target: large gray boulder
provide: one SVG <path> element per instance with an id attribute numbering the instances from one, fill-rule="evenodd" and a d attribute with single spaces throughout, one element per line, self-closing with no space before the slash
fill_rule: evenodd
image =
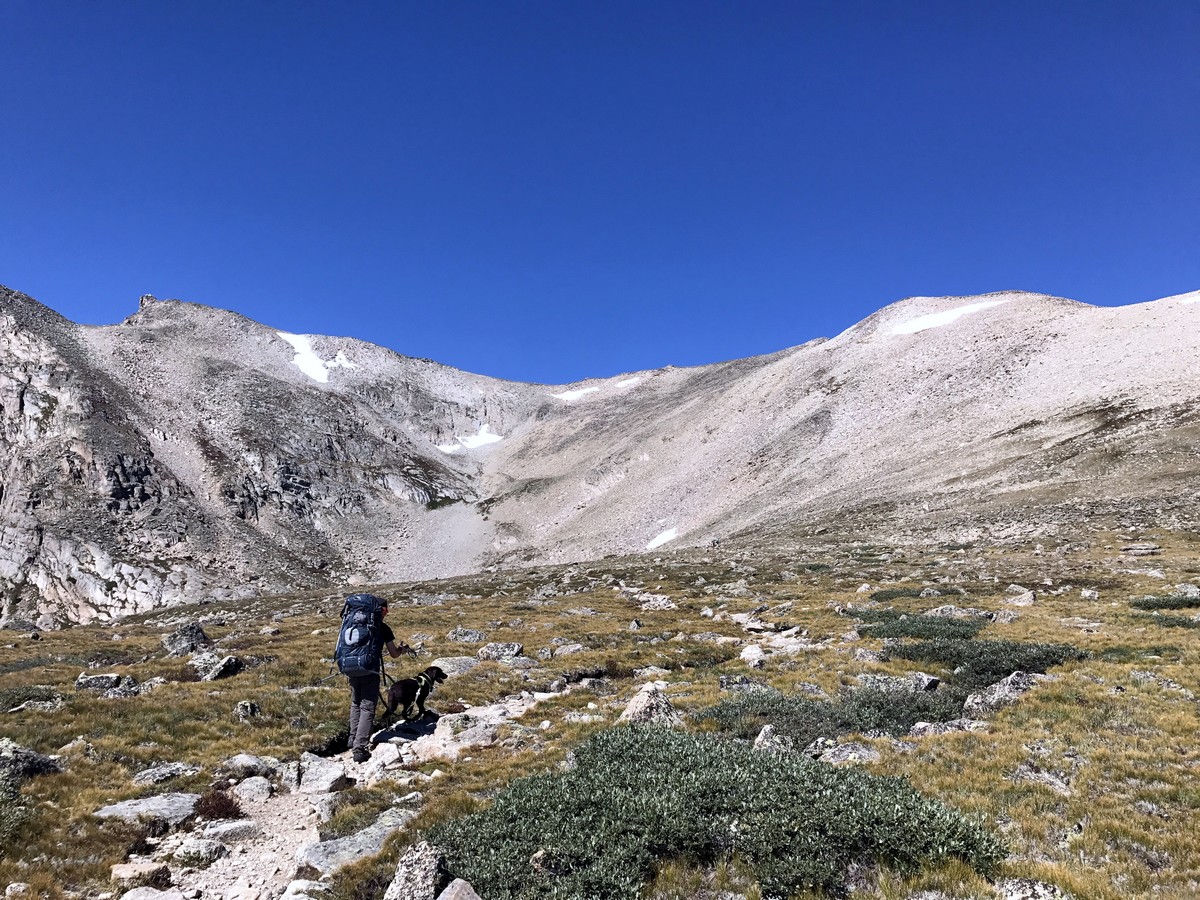
<path id="1" fill-rule="evenodd" d="M 61 771 L 61 766 L 56 759 L 22 746 L 7 738 L 0 738 L 0 779 L 18 783 L 35 776 Z"/>
<path id="2" fill-rule="evenodd" d="M 317 794 L 345 789 L 350 786 L 344 765 L 334 760 L 320 757 L 306 752 L 300 758 L 300 774 L 299 792 Z"/>
<path id="3" fill-rule="evenodd" d="M 682 724 L 682 720 L 670 701 L 657 684 L 651 683 L 644 686 L 631 700 L 619 718 L 618 722 L 643 725 L 648 724 L 670 727 L 676 727 Z"/>
<path id="4" fill-rule="evenodd" d="M 394 877 L 385 894 L 384 900 L 435 900 L 438 877 L 438 869 L 442 860 L 441 850 L 423 841 L 409 847 L 399 859 Z"/>
<path id="5" fill-rule="evenodd" d="M 134 776 L 132 780 L 134 784 L 141 786 L 157 784 L 174 778 L 193 775 L 202 771 L 199 766 L 187 764 L 182 762 L 169 762 L 150 767 L 141 771 Z"/>
<path id="6" fill-rule="evenodd" d="M 213 681 L 236 675 L 244 669 L 244 663 L 240 658 L 230 655 L 222 658 L 213 665 L 201 670 L 200 675 L 202 681 Z"/>
<path id="7" fill-rule="evenodd" d="M 233 787 L 232 791 L 238 799 L 250 802 L 262 802 L 268 800 L 274 792 L 273 786 L 267 778 L 260 776 L 252 776 L 245 779 Z"/>
<path id="8" fill-rule="evenodd" d="M 460 878 L 454 880 L 435 900 L 482 900 L 469 882 Z"/>
<path id="9" fill-rule="evenodd" d="M 308 866 L 323 874 L 379 852 L 387 838 L 402 827 L 415 816 L 415 811 L 392 808 L 387 810 L 370 826 L 350 836 L 323 842 L 312 842 L 301 847 L 297 852 L 296 859 L 301 866 Z"/>
<path id="10" fill-rule="evenodd" d="M 161 642 L 168 655 L 172 657 L 183 656 L 196 651 L 210 648 L 213 644 L 212 640 L 208 637 L 198 623 L 191 623 L 162 638 Z"/>
<path id="11" fill-rule="evenodd" d="M 262 757 L 244 753 L 240 753 L 222 762 L 218 771 L 221 776 L 231 778 L 242 779 L 254 776 L 268 777 L 279 771 L 281 767 L 280 761 L 272 757 Z"/>
<path id="12" fill-rule="evenodd" d="M 483 643 L 487 638 L 486 634 L 480 630 L 457 627 L 446 635 L 447 640 L 464 643 Z"/>
<path id="13" fill-rule="evenodd" d="M 477 655 L 480 660 L 490 660 L 495 661 L 509 659 L 520 656 L 523 651 L 523 647 L 520 643 L 512 642 L 493 642 L 487 644 L 478 651 Z"/>
<path id="14" fill-rule="evenodd" d="M 115 673 L 108 673 L 97 675 L 90 675 L 82 672 L 75 681 L 76 690 L 98 693 L 107 698 L 123 698 L 135 696 L 139 693 L 138 681 L 131 676 L 125 676 Z"/>
<path id="15" fill-rule="evenodd" d="M 431 665 L 440 668 L 450 677 L 465 674 L 480 664 L 479 658 L 468 656 L 451 657 L 434 659 Z"/>
<path id="16" fill-rule="evenodd" d="M 193 814 L 201 795 L 192 793 L 169 793 L 152 797 L 125 801 L 104 807 L 93 814 L 100 818 L 117 818 L 130 822 L 134 822 L 143 817 L 162 820 L 173 826 L 178 825 Z"/>
<path id="17" fill-rule="evenodd" d="M 1014 703 L 1025 693 L 1041 682 L 1055 680 L 1054 676 L 1017 671 L 981 692 L 969 695 L 964 703 L 963 712 L 966 717 L 981 718 Z"/>

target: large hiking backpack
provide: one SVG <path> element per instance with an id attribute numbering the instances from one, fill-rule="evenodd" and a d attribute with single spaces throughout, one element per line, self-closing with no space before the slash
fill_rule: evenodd
<path id="1" fill-rule="evenodd" d="M 382 660 L 381 647 L 381 612 L 385 602 L 372 594 L 358 593 L 346 598 L 342 611 L 342 622 L 333 657 L 341 673 L 353 677 L 376 674 L 380 672 Z"/>

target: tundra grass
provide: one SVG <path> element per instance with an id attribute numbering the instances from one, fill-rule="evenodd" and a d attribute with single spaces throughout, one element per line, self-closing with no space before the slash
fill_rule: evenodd
<path id="1" fill-rule="evenodd" d="M 999 874 L 1048 880 L 1082 898 L 1192 897 L 1200 890 L 1200 841 L 1191 825 L 1200 811 L 1197 750 L 1200 637 L 1192 628 L 1165 629 L 1131 615 L 1129 599 L 1161 593 L 1162 579 L 1126 572 L 1118 538 L 1093 533 L 1084 548 L 1056 554 L 975 545 L 966 554 L 879 553 L 868 567 L 871 583 L 911 577 L 915 584 L 948 579 L 947 602 L 1001 610 L 1007 583 L 1038 589 L 1038 600 L 1010 622 L 987 625 L 988 638 L 1019 643 L 1068 645 L 1089 655 L 1051 668 L 1054 677 L 993 718 L 987 732 L 912 739 L 866 739 L 881 755 L 863 768 L 876 775 L 903 775 L 924 796 L 989 824 L 1012 849 Z M 861 601 L 862 569 L 845 554 L 804 549 L 785 554 L 711 553 L 610 561 L 534 572 L 496 573 L 418 585 L 387 585 L 376 589 L 393 600 L 389 622 L 402 640 L 424 643 L 423 658 L 388 661 L 392 674 L 411 674 L 439 656 L 474 655 L 480 646 L 445 639 L 456 626 L 480 628 L 489 640 L 521 642 L 530 657 L 560 637 L 585 645 L 583 653 L 542 660 L 527 674 L 490 662 L 437 688 L 432 708 L 458 700 L 477 705 L 590 671 L 569 693 L 544 703 L 501 734 L 502 744 L 440 766 L 446 776 L 424 785 L 420 814 L 378 855 L 333 878 L 334 900 L 379 900 L 404 846 L 436 827 L 488 809 L 516 778 L 555 770 L 574 748 L 611 725 L 640 682 L 632 673 L 653 666 L 666 671 L 667 693 L 686 715 L 733 696 L 719 688 L 720 675 L 744 675 L 788 695 L 804 696 L 814 687 L 834 699 L 861 674 L 904 675 L 927 662 L 869 654 L 895 650 L 865 628 L 859 640 L 843 639 L 847 621 L 835 610 Z M 166 790 L 204 791 L 220 761 L 242 750 L 290 759 L 344 727 L 346 687 L 328 673 L 342 590 L 164 611 L 116 624 L 29 635 L 0 631 L 0 690 L 16 704 L 57 691 L 65 705 L 55 712 L 2 712 L 6 737 L 49 754 L 72 742 L 64 773 L 33 778 L 18 789 L 29 816 L 0 851 L 0 883 L 27 881 L 38 895 L 57 898 L 66 889 L 88 898 L 108 890 L 108 871 L 140 838 L 128 829 L 91 818 L 103 804 Z M 186 661 L 164 657 L 158 640 L 181 622 L 201 618 L 219 648 L 271 660 L 228 680 L 206 684 L 178 679 Z M 736 656 L 741 647 L 695 641 L 699 633 L 755 641 L 727 617 L 765 604 L 792 606 L 772 620 L 805 630 L 813 647 L 797 654 L 769 656 L 761 669 L 750 669 Z M 977 875 L 946 862 L 908 873 L 883 872 L 872 896 L 906 898 L 905 890 L 943 890 L 955 897 L 986 896 Z M 143 697 L 107 701 L 73 690 L 80 671 L 167 677 L 172 682 Z M 647 890 L 662 890 L 712 876 L 711 865 L 675 855 L 654 861 Z M 153 763 L 179 760 L 203 765 L 202 774 L 146 789 L 132 785 L 132 776 Z M 1194 547 L 1154 536 L 1165 550 L 1153 563 L 1175 584 L 1195 564 Z M 677 610 L 643 611 L 631 595 L 613 590 L 619 580 L 674 599 Z M 747 598 L 704 593 L 705 585 L 747 581 Z M 232 710 L 243 699 L 259 703 L 261 716 L 239 723 Z M 535 599 L 541 587 L 566 581 L 573 594 Z M 414 597 L 447 595 L 441 606 L 405 605 Z M 828 571 L 799 572 L 795 559 L 819 561 Z M 1102 601 L 1083 601 L 1080 585 L 1100 590 Z M 568 722 L 572 712 L 601 716 L 600 722 Z M 895 605 L 928 606 L 928 599 L 899 598 Z"/>

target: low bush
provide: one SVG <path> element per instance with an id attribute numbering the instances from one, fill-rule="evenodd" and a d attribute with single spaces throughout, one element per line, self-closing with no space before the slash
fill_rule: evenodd
<path id="1" fill-rule="evenodd" d="M 212 788 L 202 793 L 195 806 L 195 814 L 207 820 L 224 820 L 245 818 L 245 813 L 236 799 L 223 790 Z"/>
<path id="2" fill-rule="evenodd" d="M 17 837 L 29 818 L 28 808 L 22 805 L 19 792 L 11 780 L 0 774 L 0 858 L 4 857 L 8 850 L 16 849 L 20 846 Z"/>
<path id="3" fill-rule="evenodd" d="M 959 858 L 985 874 L 993 872 L 1006 851 L 986 828 L 918 793 L 903 779 L 873 776 L 858 768 L 835 768 L 797 756 L 759 753 L 739 744 L 657 728 L 618 728 L 599 733 L 576 751 L 577 766 L 570 772 L 538 775 L 515 782 L 485 811 L 435 826 L 428 837 L 444 850 L 449 874 L 466 879 L 489 900 L 635 900 L 659 860 L 682 859 L 702 866 L 734 856 L 756 876 L 766 897 L 786 897 L 806 889 L 839 891 L 850 863 L 867 858 L 906 872 L 928 862 Z"/>
<path id="4" fill-rule="evenodd" d="M 906 613 L 895 610 L 863 610 L 847 610 L 845 615 L 852 616 L 866 623 L 868 630 L 864 633 L 871 638 L 897 638 L 908 637 L 922 639 L 968 639 L 974 637 L 987 623 L 977 619 L 961 619 Z"/>
<path id="5" fill-rule="evenodd" d="M 0 689 L 0 712 L 4 712 L 29 701 L 51 701 L 61 696 L 53 686 L 41 685 L 28 686 Z"/>
<path id="6" fill-rule="evenodd" d="M 1139 614 L 1135 616 L 1136 619 L 1152 623 L 1159 626 L 1166 627 L 1188 628 L 1191 629 L 1200 628 L 1200 620 L 1183 616 Z"/>
<path id="7" fill-rule="evenodd" d="M 875 591 L 870 595 L 870 599 L 879 602 L 889 602 L 896 599 L 907 598 L 919 598 L 922 592 L 922 588 L 895 588 L 891 589 L 883 589 Z"/>
<path id="8" fill-rule="evenodd" d="M 1130 607 L 1141 610 L 1184 609 L 1200 608 L 1200 597 L 1162 596 L 1153 596 L 1134 600 L 1130 602 Z"/>
<path id="9" fill-rule="evenodd" d="M 892 648 L 890 652 L 895 656 L 911 660 L 942 663 L 953 670 L 953 680 L 956 686 L 968 690 L 978 689 L 996 683 L 1016 671 L 1043 673 L 1049 668 L 1068 661 L 1087 658 L 1087 652 L 1066 644 L 1025 643 L 1012 641 L 986 641 L 962 639 L 938 639 Z"/>
<path id="10" fill-rule="evenodd" d="M 943 693 L 888 691 L 873 689 L 859 689 L 846 693 L 835 701 L 825 701 L 762 690 L 744 692 L 697 714 L 698 720 L 713 722 L 722 730 L 746 739 L 754 739 L 765 724 L 772 724 L 779 734 L 786 736 L 802 748 L 818 738 L 831 738 L 852 732 L 903 735 L 917 722 L 948 721 L 962 714 L 962 698 Z"/>

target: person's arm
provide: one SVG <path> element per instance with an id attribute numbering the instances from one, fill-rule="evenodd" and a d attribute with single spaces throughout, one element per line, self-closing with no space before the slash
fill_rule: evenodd
<path id="1" fill-rule="evenodd" d="M 385 646 L 391 657 L 395 658 L 405 654 L 415 655 L 415 651 L 406 644 L 401 643 L 399 647 L 392 641 L 388 641 Z"/>

